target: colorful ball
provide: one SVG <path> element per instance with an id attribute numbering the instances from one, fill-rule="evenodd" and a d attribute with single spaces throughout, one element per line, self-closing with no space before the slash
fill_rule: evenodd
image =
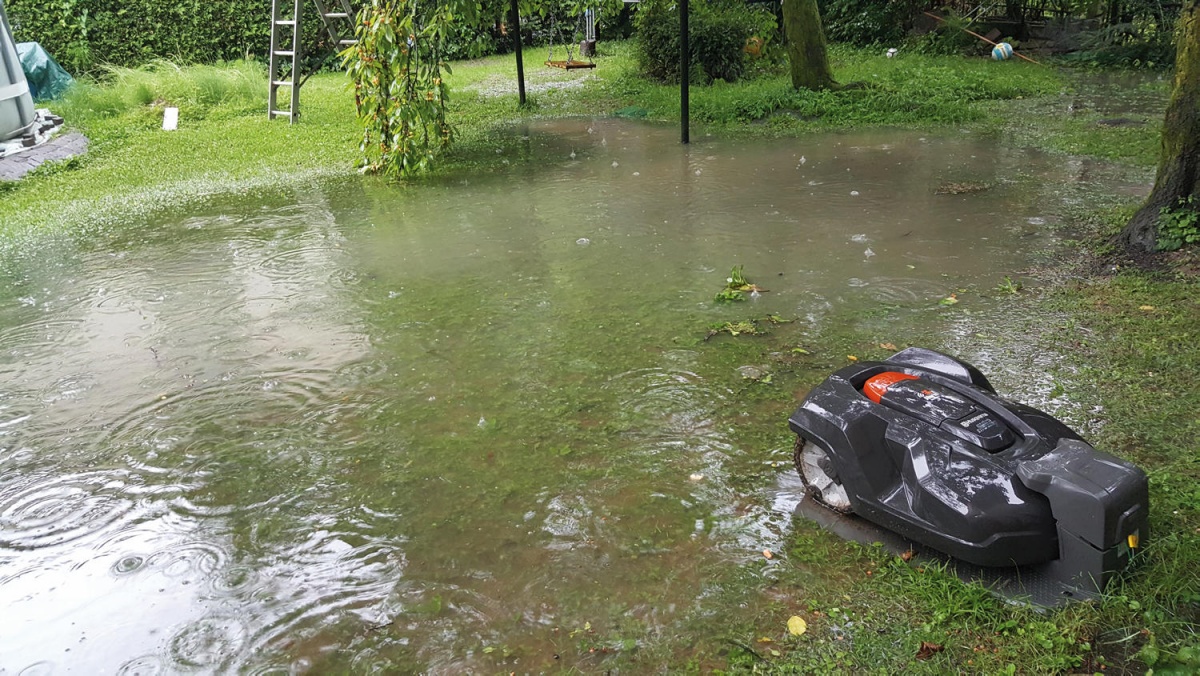
<path id="1" fill-rule="evenodd" d="M 1011 45 L 1007 43 L 998 43 L 993 49 L 991 53 L 994 60 L 1006 60 L 1013 56 L 1014 53 Z"/>

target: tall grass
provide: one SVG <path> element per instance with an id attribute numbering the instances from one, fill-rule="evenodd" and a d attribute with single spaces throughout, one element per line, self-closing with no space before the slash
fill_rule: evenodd
<path id="1" fill-rule="evenodd" d="M 77 82 L 55 107 L 71 122 L 85 126 L 90 122 L 100 119 L 127 116 L 161 116 L 161 109 L 167 106 L 179 107 L 182 118 L 201 119 L 214 115 L 230 116 L 265 110 L 267 95 L 266 70 L 260 63 L 246 60 L 204 65 L 183 66 L 166 60 L 157 60 L 140 68 L 108 67 L 97 81 Z"/>

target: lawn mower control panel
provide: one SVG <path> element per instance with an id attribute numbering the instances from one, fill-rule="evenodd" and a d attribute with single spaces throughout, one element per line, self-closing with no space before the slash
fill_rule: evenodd
<path id="1" fill-rule="evenodd" d="M 890 371 L 874 375 L 864 383 L 863 393 L 869 399 L 946 431 L 991 453 L 1000 451 L 1012 445 L 1016 439 L 1014 432 L 995 415 L 948 388 L 919 377 L 899 372 Z"/>

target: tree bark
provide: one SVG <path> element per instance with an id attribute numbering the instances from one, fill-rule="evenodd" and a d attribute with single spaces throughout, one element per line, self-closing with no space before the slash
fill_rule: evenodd
<path id="1" fill-rule="evenodd" d="M 1198 197 L 1189 207 L 1200 212 L 1200 0 L 1186 0 L 1179 19 L 1177 58 L 1173 92 L 1167 107 L 1163 128 L 1159 163 L 1154 186 L 1147 200 L 1119 235 L 1119 241 L 1129 250 L 1154 251 L 1157 247 L 1159 218 L 1163 208 L 1190 208 L 1184 205 L 1189 197 Z"/>
<path id="2" fill-rule="evenodd" d="M 789 42 L 790 69 L 793 86 L 798 89 L 821 90 L 837 87 L 828 61 L 826 49 L 826 40 L 821 22 L 816 0 L 783 0 L 782 7 L 785 32 Z"/>

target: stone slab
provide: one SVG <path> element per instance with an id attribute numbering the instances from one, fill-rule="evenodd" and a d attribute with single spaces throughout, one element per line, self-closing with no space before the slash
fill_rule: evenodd
<path id="1" fill-rule="evenodd" d="M 28 150 L 0 158 L 0 180 L 16 181 L 46 162 L 63 160 L 86 153 L 88 148 L 88 140 L 82 133 L 73 132 L 57 136 L 42 144 Z"/>

